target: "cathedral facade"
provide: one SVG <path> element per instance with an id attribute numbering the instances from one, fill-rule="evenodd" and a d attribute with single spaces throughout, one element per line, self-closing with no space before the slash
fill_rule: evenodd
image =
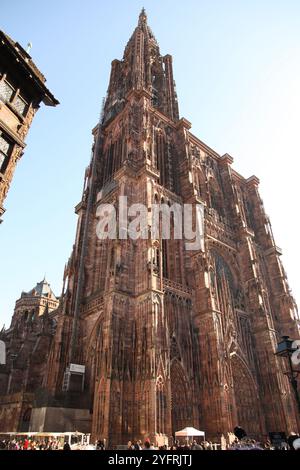
<path id="1" fill-rule="evenodd" d="M 110 446 L 125 443 L 131 439 L 165 440 L 187 425 L 203 430 L 209 438 L 218 440 L 239 425 L 251 436 L 260 438 L 272 431 L 295 431 L 300 428 L 296 405 L 281 359 L 275 355 L 277 343 L 283 334 L 299 339 L 299 319 L 280 258 L 280 249 L 276 246 L 268 217 L 259 194 L 257 177 L 244 178 L 232 168 L 233 158 L 228 154 L 221 156 L 191 133 L 189 120 L 180 117 L 170 54 L 162 56 L 143 9 L 136 28 L 125 49 L 123 60 L 113 60 L 108 90 L 99 124 L 93 129 L 94 141 L 91 163 L 86 172 L 82 199 L 76 207 L 78 222 L 75 244 L 64 273 L 64 285 L 59 307 L 54 313 L 56 330 L 51 337 L 47 366 L 44 371 L 39 397 L 34 399 L 31 430 L 70 430 L 60 422 L 61 429 L 50 429 L 46 422 L 47 412 L 52 428 L 55 408 L 63 409 L 70 420 L 78 426 L 78 415 L 94 439 L 106 439 Z M 183 239 L 163 239 L 161 232 L 156 238 L 135 239 L 117 236 L 113 239 L 101 239 L 97 234 L 97 210 L 100 205 L 111 204 L 118 210 L 119 196 L 127 196 L 128 206 L 143 204 L 150 212 L 153 204 L 201 205 L 204 209 L 204 249 L 187 250 Z M 175 230 L 171 219 L 171 233 Z"/>

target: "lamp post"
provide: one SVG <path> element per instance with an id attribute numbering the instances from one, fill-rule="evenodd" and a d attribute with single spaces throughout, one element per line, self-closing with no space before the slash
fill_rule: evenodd
<path id="1" fill-rule="evenodd" d="M 291 358 L 293 353 L 298 349 L 292 346 L 294 341 L 288 337 L 290 336 L 282 336 L 282 341 L 279 342 L 277 346 L 277 350 L 275 354 L 282 357 L 288 357 L 289 371 L 284 373 L 288 376 L 294 392 L 295 398 L 298 408 L 299 416 L 300 414 L 300 399 L 298 391 L 297 381 L 297 377 L 300 372 L 299 370 L 294 370 L 293 367 Z"/>

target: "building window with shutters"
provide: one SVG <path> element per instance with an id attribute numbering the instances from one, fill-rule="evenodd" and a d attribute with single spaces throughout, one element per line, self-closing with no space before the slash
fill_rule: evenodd
<path id="1" fill-rule="evenodd" d="M 13 143 L 0 129 L 0 173 L 4 173 L 8 163 L 13 147 Z"/>
<path id="2" fill-rule="evenodd" d="M 15 98 L 12 104 L 19 114 L 21 114 L 24 118 L 27 112 L 28 106 L 28 105 L 26 101 L 18 94 Z"/>
<path id="3" fill-rule="evenodd" d="M 10 101 L 15 91 L 13 87 L 5 80 L 1 80 L 0 85 L 0 99 L 5 102 L 8 101 Z"/>
<path id="4" fill-rule="evenodd" d="M 11 99 L 15 91 L 13 87 L 5 80 L 1 80 L 0 83 L 0 99 L 5 102 L 9 102 Z"/>
<path id="5" fill-rule="evenodd" d="M 20 95 L 18 89 L 16 93 L 16 91 L 12 85 L 5 79 L 1 79 L 3 80 L 0 80 L 0 100 L 1 100 L 5 103 L 9 103 L 13 106 L 14 110 L 24 117 L 26 116 L 28 108 L 28 104 L 24 98 Z"/>

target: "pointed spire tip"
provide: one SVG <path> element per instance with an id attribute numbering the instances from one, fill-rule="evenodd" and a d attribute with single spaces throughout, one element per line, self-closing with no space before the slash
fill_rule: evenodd
<path id="1" fill-rule="evenodd" d="M 147 20 L 147 15 L 144 7 L 143 7 L 139 16 L 139 25 L 141 25 L 141 24 L 146 22 Z"/>

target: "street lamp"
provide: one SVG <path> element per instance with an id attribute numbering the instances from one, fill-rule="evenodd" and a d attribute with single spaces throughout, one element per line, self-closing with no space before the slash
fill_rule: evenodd
<path id="1" fill-rule="evenodd" d="M 297 347 L 293 347 L 293 343 L 294 341 L 287 336 L 282 336 L 282 341 L 278 343 L 277 348 L 275 355 L 288 358 L 289 370 L 288 372 L 284 372 L 288 377 L 291 383 L 294 393 L 299 413 L 300 415 L 300 399 L 298 391 L 297 381 L 297 377 L 300 372 L 299 370 L 294 370 L 293 367 L 291 358 L 293 354 L 297 349 Z"/>

